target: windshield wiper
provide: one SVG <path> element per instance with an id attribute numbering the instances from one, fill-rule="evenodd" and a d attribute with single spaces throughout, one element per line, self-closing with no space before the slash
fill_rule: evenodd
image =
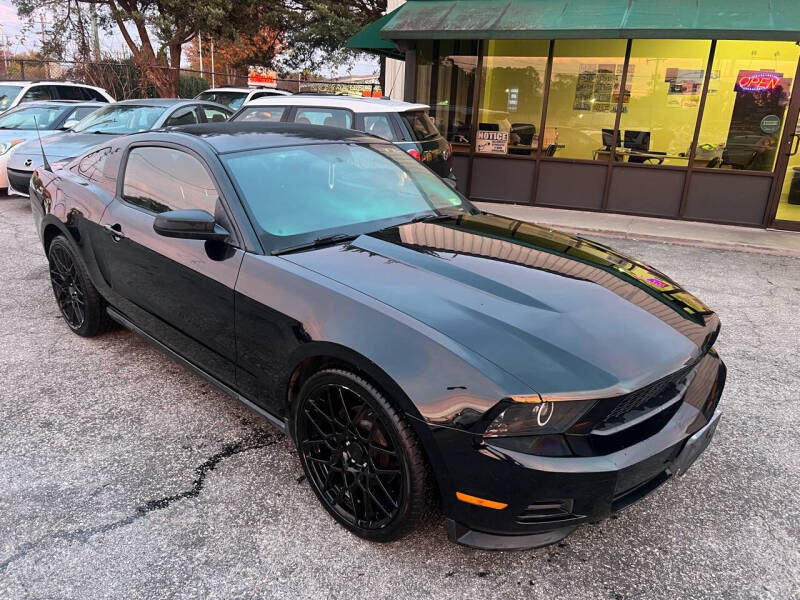
<path id="1" fill-rule="evenodd" d="M 318 247 L 344 241 L 352 240 L 360 236 L 353 234 L 346 234 L 339 233 L 331 235 L 322 236 L 306 242 L 291 246 L 274 250 L 271 254 L 277 255 L 303 249 Z"/>
<path id="2" fill-rule="evenodd" d="M 444 215 L 436 214 L 424 214 L 422 215 L 418 215 L 414 217 L 409 221 L 412 223 L 425 222 L 448 218 Z"/>

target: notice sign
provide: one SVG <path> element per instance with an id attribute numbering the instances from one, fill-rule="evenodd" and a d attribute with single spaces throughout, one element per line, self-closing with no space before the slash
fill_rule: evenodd
<path id="1" fill-rule="evenodd" d="M 476 151 L 481 153 L 502 154 L 507 154 L 507 150 L 509 137 L 509 133 L 501 131 L 494 131 L 478 130 L 477 134 Z"/>
<path id="2" fill-rule="evenodd" d="M 264 68 L 266 67 L 250 65 L 248 68 L 248 87 L 260 87 L 277 88 L 276 74 L 275 71 Z"/>

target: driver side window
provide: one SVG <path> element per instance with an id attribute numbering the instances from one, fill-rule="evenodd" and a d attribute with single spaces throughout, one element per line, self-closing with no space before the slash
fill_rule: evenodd
<path id="1" fill-rule="evenodd" d="M 212 178 L 202 163 L 192 155 L 176 149 L 152 146 L 154 147 L 135 147 L 129 153 L 123 181 L 123 199 L 131 205 L 152 213 L 159 213 L 174 210 L 201 209 L 213 215 L 218 214 L 217 207 L 219 196 Z"/>

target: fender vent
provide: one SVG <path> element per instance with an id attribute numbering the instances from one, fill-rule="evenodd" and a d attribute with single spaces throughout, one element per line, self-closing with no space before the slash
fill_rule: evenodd
<path id="1" fill-rule="evenodd" d="M 572 513 L 573 505 L 573 499 L 563 499 L 561 500 L 543 501 L 527 506 L 524 511 L 517 516 L 518 523 L 533 523 L 557 521 L 571 519 L 577 517 Z"/>

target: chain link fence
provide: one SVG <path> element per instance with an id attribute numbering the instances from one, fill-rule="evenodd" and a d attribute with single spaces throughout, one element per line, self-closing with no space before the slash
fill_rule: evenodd
<path id="1" fill-rule="evenodd" d="M 143 76 L 140 68 L 131 61 L 92 61 L 86 62 L 27 59 L 4 57 L 0 63 L 0 80 L 55 80 L 80 82 L 103 88 L 118 100 L 157 97 L 157 91 Z M 377 76 L 357 81 L 343 81 L 335 79 L 308 78 L 302 75 L 276 78 L 276 88 L 294 93 L 314 93 L 359 96 L 378 96 L 382 92 Z M 247 69 L 243 69 L 239 72 L 217 72 L 180 68 L 178 97 L 190 98 L 211 87 L 248 87 Z"/>

